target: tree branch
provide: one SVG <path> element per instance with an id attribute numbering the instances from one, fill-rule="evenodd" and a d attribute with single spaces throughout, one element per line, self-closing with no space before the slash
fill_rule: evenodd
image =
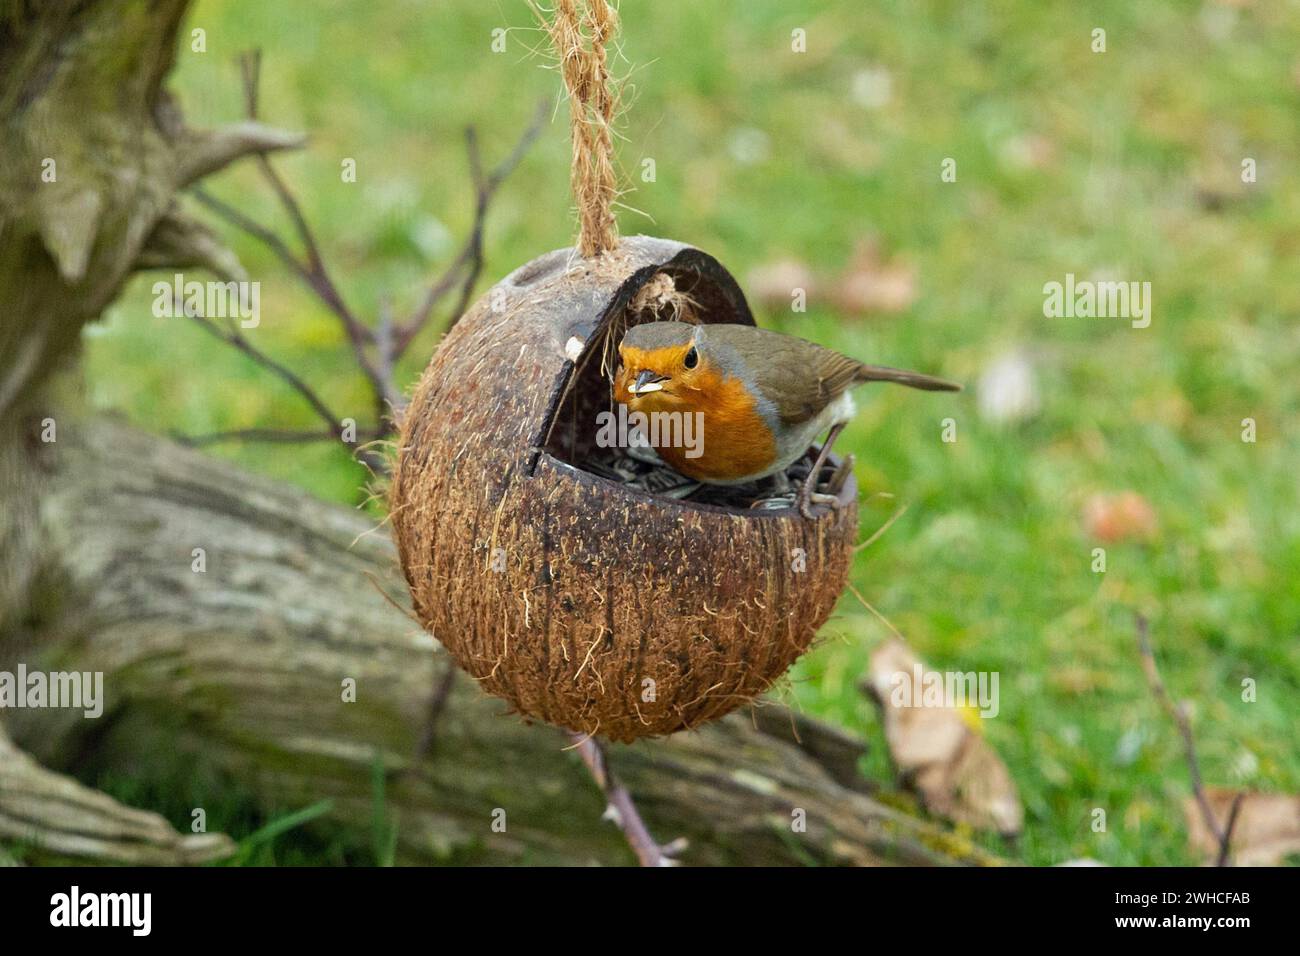
<path id="1" fill-rule="evenodd" d="M 138 271 L 164 269 L 203 268 L 226 281 L 243 281 L 248 277 L 238 259 L 206 225 L 183 214 L 178 205 L 173 205 L 156 224 L 134 263 L 134 269 Z"/>
<path id="2" fill-rule="evenodd" d="M 177 181 L 179 186 L 185 187 L 224 168 L 239 159 L 252 154 L 263 156 L 269 151 L 299 148 L 307 141 L 304 135 L 272 128 L 251 120 L 211 130 L 185 130 L 177 146 Z"/>
<path id="3" fill-rule="evenodd" d="M 1238 791 L 1234 797 L 1220 843 L 1219 851 L 1216 860 L 1216 867 L 1223 867 L 1229 865 L 1232 838 L 1239 816 L 1240 809 L 1245 796 L 1245 791 Z"/>
<path id="4" fill-rule="evenodd" d="M 223 833 L 181 835 L 161 815 L 122 805 L 105 794 L 45 768 L 15 746 L 0 727 L 0 837 L 32 846 L 38 853 L 84 859 L 103 864 L 147 865 L 192 865 L 220 859 L 233 855 L 236 845 Z"/>
<path id="5" fill-rule="evenodd" d="M 1230 842 L 1239 807 L 1240 797 L 1235 801 L 1226 827 L 1220 824 L 1210 804 L 1201 776 L 1194 735 L 1185 709 L 1171 698 L 1159 672 L 1150 641 L 1148 620 L 1139 613 L 1136 618 L 1136 633 L 1142 665 L 1149 687 L 1159 703 L 1174 722 L 1180 733 L 1194 796 L 1207 828 L 1219 845 L 1218 866 L 1226 865 L 1229 856 Z"/>
<path id="6" fill-rule="evenodd" d="M 569 735 L 588 770 L 607 800 L 606 819 L 610 819 L 619 826 L 641 865 L 645 867 L 658 867 L 676 865 L 672 857 L 686 848 L 685 840 L 678 840 L 667 846 L 661 846 L 651 835 L 627 789 L 622 785 L 609 767 L 604 746 L 593 737 L 573 733 Z"/>
<path id="7" fill-rule="evenodd" d="M 346 440 L 342 421 L 304 380 L 284 364 L 272 359 L 256 347 L 231 323 L 224 331 L 217 323 L 205 316 L 185 310 L 187 315 L 212 335 L 232 346 L 294 389 L 329 427 L 328 436 L 312 432 L 312 439 L 298 439 L 290 436 L 300 434 L 282 430 L 254 429 L 181 439 L 191 445 L 211 444 L 215 441 L 230 440 L 285 441 L 310 440 L 331 436 L 352 449 L 358 459 L 373 471 L 382 469 L 385 464 L 383 457 L 368 450 L 358 448 Z M 365 432 L 367 438 L 375 437 L 374 432 Z M 358 442 L 363 434 L 358 431 Z"/>
<path id="8" fill-rule="evenodd" d="M 298 431 L 283 429 L 249 428 L 222 431 L 200 435 L 187 435 L 179 434 L 172 436 L 179 442 L 190 447 L 198 447 L 236 441 L 294 444 L 304 444 L 322 441 L 339 441 L 339 435 L 332 431 Z M 366 433 L 364 437 L 368 440 L 374 437 L 372 433 Z"/>
<path id="9" fill-rule="evenodd" d="M 265 245 L 292 271 L 299 276 L 312 291 L 318 293 L 314 277 L 277 235 L 241 212 L 198 187 L 190 189 L 190 194 L 204 206 L 229 223 Z"/>
<path id="10" fill-rule="evenodd" d="M 185 310 L 185 314 L 214 336 L 239 350 L 259 365 L 278 377 L 299 393 L 329 426 L 336 437 L 342 438 L 341 419 L 335 415 L 310 386 L 288 367 L 266 355 L 258 349 L 234 326 L 224 330 L 208 317 Z"/>

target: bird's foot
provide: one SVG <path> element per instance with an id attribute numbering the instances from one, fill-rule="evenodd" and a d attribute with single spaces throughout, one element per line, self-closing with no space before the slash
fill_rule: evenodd
<path id="1" fill-rule="evenodd" d="M 809 471 L 801 486 L 798 502 L 799 511 L 803 517 L 810 520 L 816 518 L 812 508 L 816 504 L 826 504 L 834 508 L 838 506 L 838 497 L 832 494 L 820 494 L 816 491 L 823 468 L 829 456 L 830 450 L 836 438 L 843 428 L 845 423 L 841 422 L 832 426 Z M 838 467 L 832 477 L 832 489 L 838 481 L 841 486 L 847 475 L 840 477 Z"/>
<path id="2" fill-rule="evenodd" d="M 827 493 L 838 497 L 848 478 L 852 473 L 856 463 L 855 455 L 850 454 L 845 456 L 833 473 L 827 484 Z"/>
<path id="3" fill-rule="evenodd" d="M 809 490 L 801 491 L 798 501 L 799 513 L 805 518 L 811 520 L 817 517 L 814 508 L 820 505 L 828 506 L 835 511 L 840 505 L 840 500 L 836 495 L 819 493 L 811 490 L 811 483 L 805 483 L 804 488 Z"/>

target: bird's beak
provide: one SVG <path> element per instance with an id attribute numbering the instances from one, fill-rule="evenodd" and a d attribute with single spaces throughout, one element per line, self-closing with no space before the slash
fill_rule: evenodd
<path id="1" fill-rule="evenodd" d="M 668 380 L 666 376 L 659 375 L 649 370 L 643 370 L 638 375 L 636 379 L 628 388 L 629 393 L 635 396 L 662 390 L 662 382 Z"/>

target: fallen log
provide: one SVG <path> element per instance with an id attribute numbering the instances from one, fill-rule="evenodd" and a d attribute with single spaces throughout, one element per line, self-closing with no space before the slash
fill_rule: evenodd
<path id="1" fill-rule="evenodd" d="M 75 710 L 11 711 L 10 729 L 33 756 L 54 766 L 76 768 L 94 747 L 96 764 L 147 775 L 180 753 L 191 755 L 274 808 L 332 798 L 331 820 L 369 827 L 373 811 L 372 769 L 380 760 L 387 775 L 386 800 L 398 827 L 398 859 L 407 862 L 627 863 L 632 860 L 617 828 L 600 822 L 602 801 L 562 732 L 511 717 L 463 675 L 454 681 L 425 757 L 416 756 L 430 693 L 447 659 L 405 613 L 378 592 L 405 600 L 391 542 L 372 520 L 110 420 L 94 419 L 65 428 L 44 466 L 45 582 L 58 607 L 30 636 L 22 659 L 32 668 L 105 672 L 105 716 L 91 721 Z M 877 802 L 852 768 L 862 750 L 845 734 L 772 705 L 667 739 L 613 749 L 610 760 L 656 835 L 689 840 L 686 864 L 901 863 L 991 863 L 991 856 L 940 828 Z M 15 665 L 14 646 L 0 639 L 6 668 Z"/>

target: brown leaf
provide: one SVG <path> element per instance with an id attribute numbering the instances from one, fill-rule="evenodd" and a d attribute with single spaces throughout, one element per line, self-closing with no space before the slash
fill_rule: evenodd
<path id="1" fill-rule="evenodd" d="M 846 270 L 834 285 L 832 299 L 837 307 L 848 314 L 894 313 L 906 310 L 916 299 L 916 270 L 913 266 L 894 260 L 886 262 L 882 257 L 878 243 L 873 240 L 861 240 Z"/>
<path id="2" fill-rule="evenodd" d="M 808 265 L 796 259 L 788 258 L 771 262 L 753 269 L 747 277 L 747 294 L 753 300 L 771 309 L 790 309 L 795 290 L 803 290 L 808 300 L 813 300 L 818 280 Z"/>
<path id="3" fill-rule="evenodd" d="M 1085 504 L 1083 520 L 1086 533 L 1092 538 L 1109 543 L 1131 540 L 1149 540 L 1155 535 L 1157 524 L 1154 508 L 1143 496 L 1134 491 L 1126 491 L 1116 494 L 1095 494 Z"/>
<path id="4" fill-rule="evenodd" d="M 1231 839 L 1231 861 L 1238 866 L 1279 866 L 1288 855 L 1300 854 L 1300 796 L 1254 792 L 1244 792 Z M 1190 848 L 1209 863 L 1216 862 L 1220 845 L 1207 826 L 1195 797 L 1188 797 L 1183 804 L 1188 825 Z M 1206 795 L 1220 827 L 1226 827 L 1233 802 L 1239 791 L 1223 788 L 1207 788 Z"/>
<path id="5" fill-rule="evenodd" d="M 924 700 L 915 684 L 915 673 L 943 675 L 926 669 L 903 642 L 892 638 L 872 653 L 869 676 L 861 685 L 880 707 L 890 753 L 905 781 L 919 793 L 928 811 L 952 820 L 1007 835 L 1019 834 L 1023 825 L 1023 809 L 1015 784 L 1003 762 L 982 736 L 974 731 L 957 708 Z M 922 685 L 935 678 L 922 677 Z"/>

